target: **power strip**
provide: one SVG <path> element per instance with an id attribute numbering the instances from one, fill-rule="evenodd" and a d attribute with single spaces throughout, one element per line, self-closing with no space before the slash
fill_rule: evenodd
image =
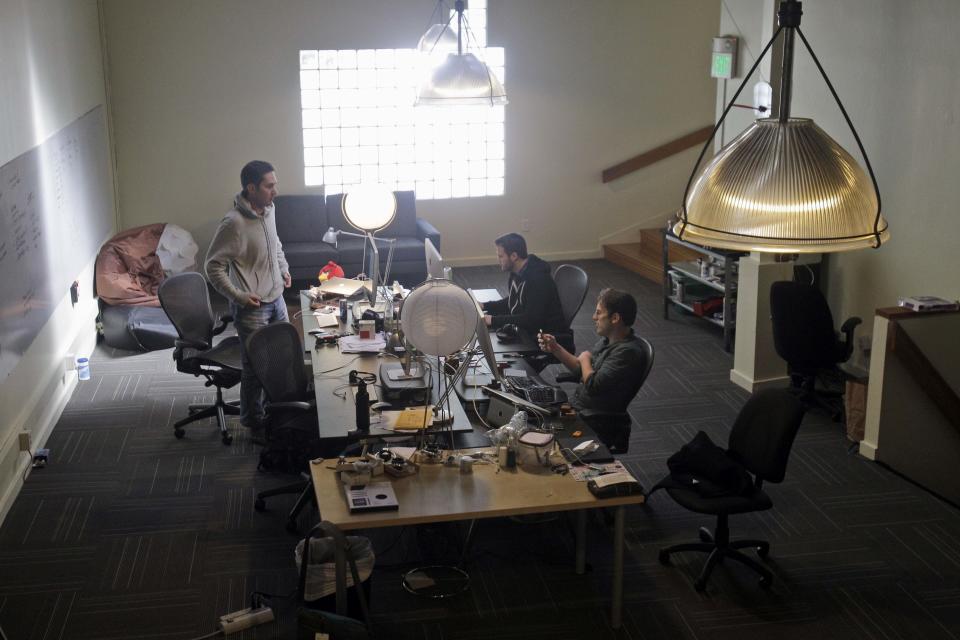
<path id="1" fill-rule="evenodd" d="M 240 632 L 253 627 L 270 622 L 274 621 L 274 615 L 270 607 L 263 606 L 255 609 L 249 608 L 241 610 L 222 616 L 219 621 L 220 627 L 225 636 Z"/>

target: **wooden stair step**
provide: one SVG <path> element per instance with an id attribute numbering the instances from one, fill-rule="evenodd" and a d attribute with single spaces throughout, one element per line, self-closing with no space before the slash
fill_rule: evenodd
<path id="1" fill-rule="evenodd" d="M 634 272 L 643 277 L 658 284 L 663 283 L 663 261 L 662 257 L 663 243 L 663 237 L 659 228 L 640 230 L 640 242 L 603 245 L 603 258 L 612 263 Z M 669 249 L 671 262 L 691 260 L 695 260 L 702 255 L 691 249 L 671 243 Z"/>

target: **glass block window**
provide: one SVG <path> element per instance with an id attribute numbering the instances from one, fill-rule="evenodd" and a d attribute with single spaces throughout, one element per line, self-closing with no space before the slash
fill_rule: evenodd
<path id="1" fill-rule="evenodd" d="M 504 194 L 504 106 L 413 107 L 422 61 L 415 49 L 353 49 L 345 50 L 300 50 L 300 73 L 305 185 L 324 185 L 326 194 L 342 192 L 354 184 L 378 182 L 396 190 L 414 190 L 418 199 L 495 196 Z M 467 15 L 474 40 L 481 49 L 480 56 L 504 82 L 504 49 L 486 46 L 486 0 L 471 0 Z"/>

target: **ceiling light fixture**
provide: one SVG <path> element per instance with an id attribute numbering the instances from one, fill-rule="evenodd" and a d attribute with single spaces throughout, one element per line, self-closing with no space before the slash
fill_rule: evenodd
<path id="1" fill-rule="evenodd" d="M 881 202 L 875 175 L 860 139 L 833 86 L 801 30 L 802 4 L 795 0 L 783 0 L 778 11 L 779 26 L 724 111 L 699 156 L 685 188 L 683 206 L 672 229 L 679 238 L 707 246 L 737 250 L 782 253 L 823 253 L 878 247 L 889 239 L 888 223 L 881 215 Z M 758 119 L 738 137 L 722 149 L 697 176 L 697 168 L 734 103 L 758 65 L 782 32 L 783 48 L 779 117 Z M 870 178 L 846 150 L 810 119 L 791 117 L 792 73 L 795 35 L 799 35 L 847 122 L 865 162 Z"/>
<path id="2" fill-rule="evenodd" d="M 472 53 L 465 52 L 464 36 L 469 36 L 470 32 L 464 13 L 464 0 L 456 0 L 455 7 L 457 21 L 456 50 L 447 54 L 442 63 L 430 67 L 418 90 L 415 106 L 503 105 L 507 103 L 506 93 L 501 82 L 485 63 Z M 451 32 L 449 20 L 438 33 L 439 24 L 434 24 L 421 39 L 418 49 L 431 55 Z"/>

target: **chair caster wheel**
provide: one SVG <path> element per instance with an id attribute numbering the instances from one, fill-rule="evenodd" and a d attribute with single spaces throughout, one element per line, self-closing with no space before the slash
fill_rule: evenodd
<path id="1" fill-rule="evenodd" d="M 698 531 L 699 539 L 704 543 L 709 544 L 714 542 L 713 535 L 706 527 L 700 527 Z"/>
<path id="2" fill-rule="evenodd" d="M 696 591 L 701 593 L 706 590 L 706 581 L 698 579 L 694 583 L 694 587 Z"/>
<path id="3" fill-rule="evenodd" d="M 297 534 L 299 529 L 296 519 L 289 519 L 286 523 L 285 528 L 288 532 L 293 534 Z"/>
<path id="4" fill-rule="evenodd" d="M 222 443 L 225 445 L 229 445 L 232 443 L 233 439 L 232 435 L 226 434 L 222 437 Z"/>
<path id="5" fill-rule="evenodd" d="M 179 429 L 175 429 L 174 434 L 176 439 L 181 439 L 185 436 L 185 431 L 182 429 L 177 428 Z"/>
<path id="6" fill-rule="evenodd" d="M 658 555 L 658 559 L 661 565 L 670 566 L 670 555 L 666 550 L 661 550 Z"/>
<path id="7" fill-rule="evenodd" d="M 265 500 L 262 498 L 256 498 L 254 505 L 255 511 L 261 512 L 265 510 L 266 506 Z"/>

